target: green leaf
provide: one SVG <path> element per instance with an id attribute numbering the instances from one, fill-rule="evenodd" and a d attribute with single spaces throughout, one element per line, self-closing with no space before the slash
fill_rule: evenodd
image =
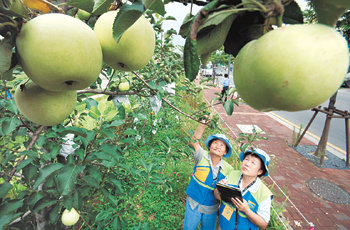
<path id="1" fill-rule="evenodd" d="M 89 114 L 89 116 L 95 119 L 99 119 L 101 116 L 101 114 L 97 107 L 91 107 Z"/>
<path id="2" fill-rule="evenodd" d="M 42 191 L 37 191 L 39 192 L 34 192 L 28 197 L 27 201 L 28 205 L 30 208 L 31 209 L 33 209 L 37 202 L 46 196 L 44 194 Z"/>
<path id="3" fill-rule="evenodd" d="M 86 130 L 86 137 L 81 137 L 77 138 L 80 139 L 84 146 L 85 147 L 86 147 L 94 140 L 96 133 L 95 131 L 90 131 Z"/>
<path id="4" fill-rule="evenodd" d="M 112 178 L 110 179 L 109 179 L 119 190 L 119 192 L 123 193 L 124 191 L 123 186 L 122 188 L 122 184 L 119 180 Z"/>
<path id="5" fill-rule="evenodd" d="M 14 68 L 12 68 L 10 69 L 9 70 L 4 72 L 2 76 L 2 79 L 7 81 L 11 81 L 16 78 L 14 77 L 13 72 Z"/>
<path id="6" fill-rule="evenodd" d="M 76 7 L 84 10 L 88 12 L 92 12 L 93 8 L 94 8 L 95 2 L 94 0 L 67 0 L 68 5 Z"/>
<path id="7" fill-rule="evenodd" d="M 48 176 L 49 176 L 56 171 L 62 168 L 63 166 L 62 164 L 58 163 L 54 163 L 40 169 L 39 173 L 39 177 L 38 178 L 35 182 L 33 186 L 34 191 Z"/>
<path id="8" fill-rule="evenodd" d="M 113 1 L 114 0 L 95 0 L 95 3 L 93 9 L 92 14 L 96 15 L 100 15 L 107 11 L 108 11 L 108 10 L 110 6 Z"/>
<path id="9" fill-rule="evenodd" d="M 125 123 L 125 121 L 123 120 L 114 120 L 113 122 L 108 125 L 104 126 L 107 128 L 113 127 L 117 127 Z"/>
<path id="10" fill-rule="evenodd" d="M 43 135 L 39 136 L 36 142 L 36 144 L 40 147 L 42 147 L 46 142 L 47 144 L 47 139 L 46 135 L 44 135 L 46 136 Z"/>
<path id="11" fill-rule="evenodd" d="M 6 15 L 18 17 L 27 17 L 30 11 L 28 9 L 22 2 L 21 0 L 12 0 L 10 1 L 0 1 L 0 13 L 2 13 Z"/>
<path id="12" fill-rule="evenodd" d="M 193 81 L 196 77 L 198 73 L 200 64 L 200 61 L 198 57 L 197 50 L 197 41 L 190 38 L 190 36 L 189 35 L 186 39 L 184 50 L 184 62 L 185 74 L 187 78 L 191 81 Z"/>
<path id="13" fill-rule="evenodd" d="M 73 206 L 73 197 L 71 195 L 63 197 L 66 199 L 63 200 L 63 204 L 66 209 L 71 210 L 71 209 Z"/>
<path id="14" fill-rule="evenodd" d="M 98 188 L 99 188 L 99 183 L 96 178 L 92 177 L 94 176 L 87 175 L 89 176 L 84 176 L 83 179 L 85 181 L 91 186 Z"/>
<path id="15" fill-rule="evenodd" d="M 148 119 L 146 115 L 142 113 L 138 113 L 137 115 L 136 113 L 134 117 L 140 120 L 144 120 Z"/>
<path id="16" fill-rule="evenodd" d="M 21 122 L 20 122 L 17 117 L 12 117 L 10 118 L 6 118 L 2 123 L 2 133 L 3 131 L 4 135 L 7 135 L 14 131 L 20 124 L 21 126 Z"/>
<path id="17" fill-rule="evenodd" d="M 246 139 L 241 137 L 239 138 L 238 138 L 234 141 L 237 142 L 241 142 L 245 140 Z"/>
<path id="18" fill-rule="evenodd" d="M 36 175 L 37 177 L 38 171 L 38 170 L 37 166 L 33 165 L 34 164 L 30 164 L 26 166 L 22 169 L 22 174 L 23 174 L 25 179 L 27 183 L 30 183 L 35 177 Z"/>
<path id="19" fill-rule="evenodd" d="M 238 14 L 239 10 L 237 9 L 234 10 L 230 9 L 226 9 L 224 10 L 216 11 L 216 12 L 209 14 L 208 18 L 205 21 L 199 28 L 198 31 L 198 36 L 200 36 L 200 31 L 203 30 L 208 27 L 216 26 L 220 24 L 228 18 L 234 14 Z"/>
<path id="20" fill-rule="evenodd" d="M 73 191 L 74 183 L 76 180 L 77 175 L 83 171 L 85 167 L 86 166 L 69 164 L 70 165 L 65 165 L 63 169 L 62 167 L 58 175 L 57 174 L 55 180 L 57 188 L 57 189 L 63 196 L 67 195 Z"/>
<path id="21" fill-rule="evenodd" d="M 129 135 L 136 135 L 137 133 L 138 132 L 134 129 L 128 128 L 129 129 L 125 130 L 124 134 Z"/>
<path id="22" fill-rule="evenodd" d="M 10 213 L 12 214 L 0 215 L 0 229 L 5 229 L 7 228 L 3 228 L 8 224 L 13 220 L 17 218 L 21 215 L 23 214 L 21 213 Z"/>
<path id="23" fill-rule="evenodd" d="M 117 201 L 106 189 L 102 188 L 101 188 L 103 193 L 106 200 L 110 201 L 111 204 L 114 204 L 114 206 L 118 207 L 118 205 Z"/>
<path id="24" fill-rule="evenodd" d="M 6 202 L 4 202 L 2 206 L 0 208 L 0 216 L 6 215 L 16 211 L 19 208 L 23 206 L 24 202 L 23 198 L 22 200 L 13 200 Z"/>
<path id="25" fill-rule="evenodd" d="M 86 108 L 89 109 L 92 107 L 96 107 L 98 106 L 98 102 L 95 100 L 91 98 L 87 98 L 87 99 L 83 101 L 86 103 Z"/>
<path id="26" fill-rule="evenodd" d="M 264 33 L 264 29 L 265 17 L 260 12 L 255 11 L 251 12 L 247 12 L 241 15 L 239 15 L 235 18 L 227 35 L 226 39 L 224 43 L 224 49 L 225 53 L 232 54 L 235 58 L 238 53 L 242 47 L 250 41 L 259 38 Z"/>
<path id="27" fill-rule="evenodd" d="M 302 24 L 303 22 L 303 14 L 298 4 L 294 1 L 284 7 L 283 20 L 284 23 L 289 24 Z"/>
<path id="28" fill-rule="evenodd" d="M 224 108 L 226 112 L 228 115 L 232 115 L 232 114 L 234 110 L 234 102 L 233 104 L 232 100 L 229 100 L 224 103 Z"/>
<path id="29" fill-rule="evenodd" d="M 24 160 L 17 166 L 16 170 L 17 172 L 21 170 L 21 169 L 25 167 L 33 161 L 33 159 L 29 158 Z"/>
<path id="30" fill-rule="evenodd" d="M 59 203 L 57 203 L 51 210 L 49 216 L 50 223 L 55 224 L 57 220 L 60 213 L 60 211 L 61 207 Z"/>
<path id="31" fill-rule="evenodd" d="M 186 38 L 188 34 L 189 36 L 190 26 L 191 26 L 194 19 L 193 15 L 191 14 L 187 14 L 184 19 L 181 26 L 179 31 L 179 35 L 180 35 L 184 38 Z"/>
<path id="32" fill-rule="evenodd" d="M 10 183 L 6 182 L 2 184 L 0 184 L 0 199 L 5 197 L 7 193 L 11 190 L 12 186 Z"/>
<path id="33" fill-rule="evenodd" d="M 141 1 L 139 0 L 135 0 L 132 5 L 128 5 L 128 4 L 123 5 L 117 15 L 113 24 L 113 35 L 114 39 L 118 42 L 125 31 L 137 21 L 145 11 L 145 9 Z"/>
<path id="34" fill-rule="evenodd" d="M 197 34 L 197 51 L 201 58 L 203 64 L 207 61 L 205 57 L 206 55 L 208 60 L 211 53 L 221 48 L 225 41 L 233 21 L 237 17 L 229 11 L 228 13 L 216 14 L 214 16 L 210 16 L 200 28 Z M 226 11 L 220 11 L 221 13 Z"/>
<path id="35" fill-rule="evenodd" d="M 87 166 L 84 170 L 84 172 L 85 174 L 93 176 L 97 181 L 101 181 L 102 179 L 102 174 L 97 166 L 91 165 Z"/>
<path id="36" fill-rule="evenodd" d="M 147 10 L 148 9 L 153 10 L 155 12 L 163 16 L 164 16 L 166 12 L 165 10 L 164 3 L 163 4 L 162 0 L 142 0 L 143 4 Z"/>
<path id="37" fill-rule="evenodd" d="M 109 161 L 113 159 L 113 158 L 110 153 L 106 152 L 93 152 L 95 153 L 90 153 L 88 157 L 85 159 L 90 161 L 93 160 L 105 160 Z"/>
<path id="38" fill-rule="evenodd" d="M 0 108 L 6 108 L 4 109 L 8 110 L 13 113 L 17 113 L 18 111 L 17 107 L 15 103 L 15 100 L 1 99 L 0 100 Z"/>
<path id="39" fill-rule="evenodd" d="M 43 209 L 44 208 L 49 207 L 57 203 L 57 201 L 56 200 L 52 200 L 48 198 L 43 198 L 45 199 L 42 199 L 38 202 L 36 204 L 33 210 L 34 213 L 36 213 Z"/>
<path id="40" fill-rule="evenodd" d="M 68 134 L 75 134 L 76 136 L 80 136 L 84 137 L 88 136 L 86 134 L 86 129 L 77 127 L 70 126 L 64 127 L 56 131 L 59 132 L 60 132 L 60 136 L 64 136 Z"/>
<path id="41" fill-rule="evenodd" d="M 7 38 L 2 39 L 4 40 L 0 40 L 0 75 L 2 75 L 2 74 L 10 69 L 11 65 L 12 51 L 13 45 L 11 40 Z"/>
<path id="42" fill-rule="evenodd" d="M 317 16 L 318 22 L 319 23 L 331 26 L 331 27 L 335 27 L 336 23 L 341 16 L 346 10 L 350 8 L 350 4 L 349 0 L 345 0 L 341 1 L 337 0 L 338 1 L 320 0 L 310 0 L 311 4 L 312 4 Z"/>

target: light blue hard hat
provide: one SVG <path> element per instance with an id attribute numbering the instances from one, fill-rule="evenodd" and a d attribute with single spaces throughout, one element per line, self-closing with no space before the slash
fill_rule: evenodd
<path id="1" fill-rule="evenodd" d="M 269 155 L 264 151 L 263 150 L 258 148 L 254 148 L 253 150 L 253 154 L 257 155 L 263 162 L 265 167 L 265 174 L 261 175 L 264 176 L 268 176 L 269 172 L 268 171 L 268 167 L 270 159 Z M 250 153 L 252 153 L 252 150 L 247 150 L 244 154 L 242 151 L 239 155 L 240 160 L 243 161 L 245 154 Z"/>
<path id="2" fill-rule="evenodd" d="M 228 150 L 226 154 L 223 156 L 227 158 L 231 156 L 232 154 L 232 147 L 228 138 L 223 134 L 216 134 L 214 135 L 210 135 L 206 140 L 206 146 L 208 149 L 209 151 L 209 143 L 214 140 L 216 139 L 220 139 L 220 140 L 224 141 L 224 142 L 228 148 Z"/>

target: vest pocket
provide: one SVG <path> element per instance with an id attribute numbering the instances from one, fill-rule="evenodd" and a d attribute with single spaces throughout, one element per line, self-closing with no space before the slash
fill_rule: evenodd
<path id="1" fill-rule="evenodd" d="M 205 183 L 206 180 L 210 170 L 210 168 L 206 167 L 197 167 L 195 173 L 195 177 L 200 181 L 204 183 Z"/>

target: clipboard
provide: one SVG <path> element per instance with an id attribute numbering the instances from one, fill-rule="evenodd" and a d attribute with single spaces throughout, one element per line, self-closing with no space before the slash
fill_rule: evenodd
<path id="1" fill-rule="evenodd" d="M 228 203 L 233 204 L 231 200 L 232 196 L 233 198 L 238 197 L 242 202 L 243 200 L 241 190 L 238 188 L 226 185 L 219 183 L 217 183 L 216 186 L 220 194 L 222 200 Z"/>

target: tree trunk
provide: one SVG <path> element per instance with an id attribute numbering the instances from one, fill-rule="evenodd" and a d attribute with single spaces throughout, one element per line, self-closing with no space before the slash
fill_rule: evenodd
<path id="1" fill-rule="evenodd" d="M 323 165 L 324 161 L 324 158 L 327 145 L 329 131 L 331 119 L 334 112 L 335 107 L 334 106 L 336 101 L 337 93 L 337 91 L 330 99 L 328 107 L 328 111 L 329 113 L 326 118 L 325 124 L 320 141 L 319 141 L 315 154 L 316 156 L 320 156 L 320 165 Z"/>
<path id="2" fill-rule="evenodd" d="M 39 211 L 39 212 L 35 214 L 36 226 L 36 230 L 46 230 L 50 227 L 48 222 L 49 218 L 48 215 L 47 208 L 43 208 L 43 209 Z"/>

